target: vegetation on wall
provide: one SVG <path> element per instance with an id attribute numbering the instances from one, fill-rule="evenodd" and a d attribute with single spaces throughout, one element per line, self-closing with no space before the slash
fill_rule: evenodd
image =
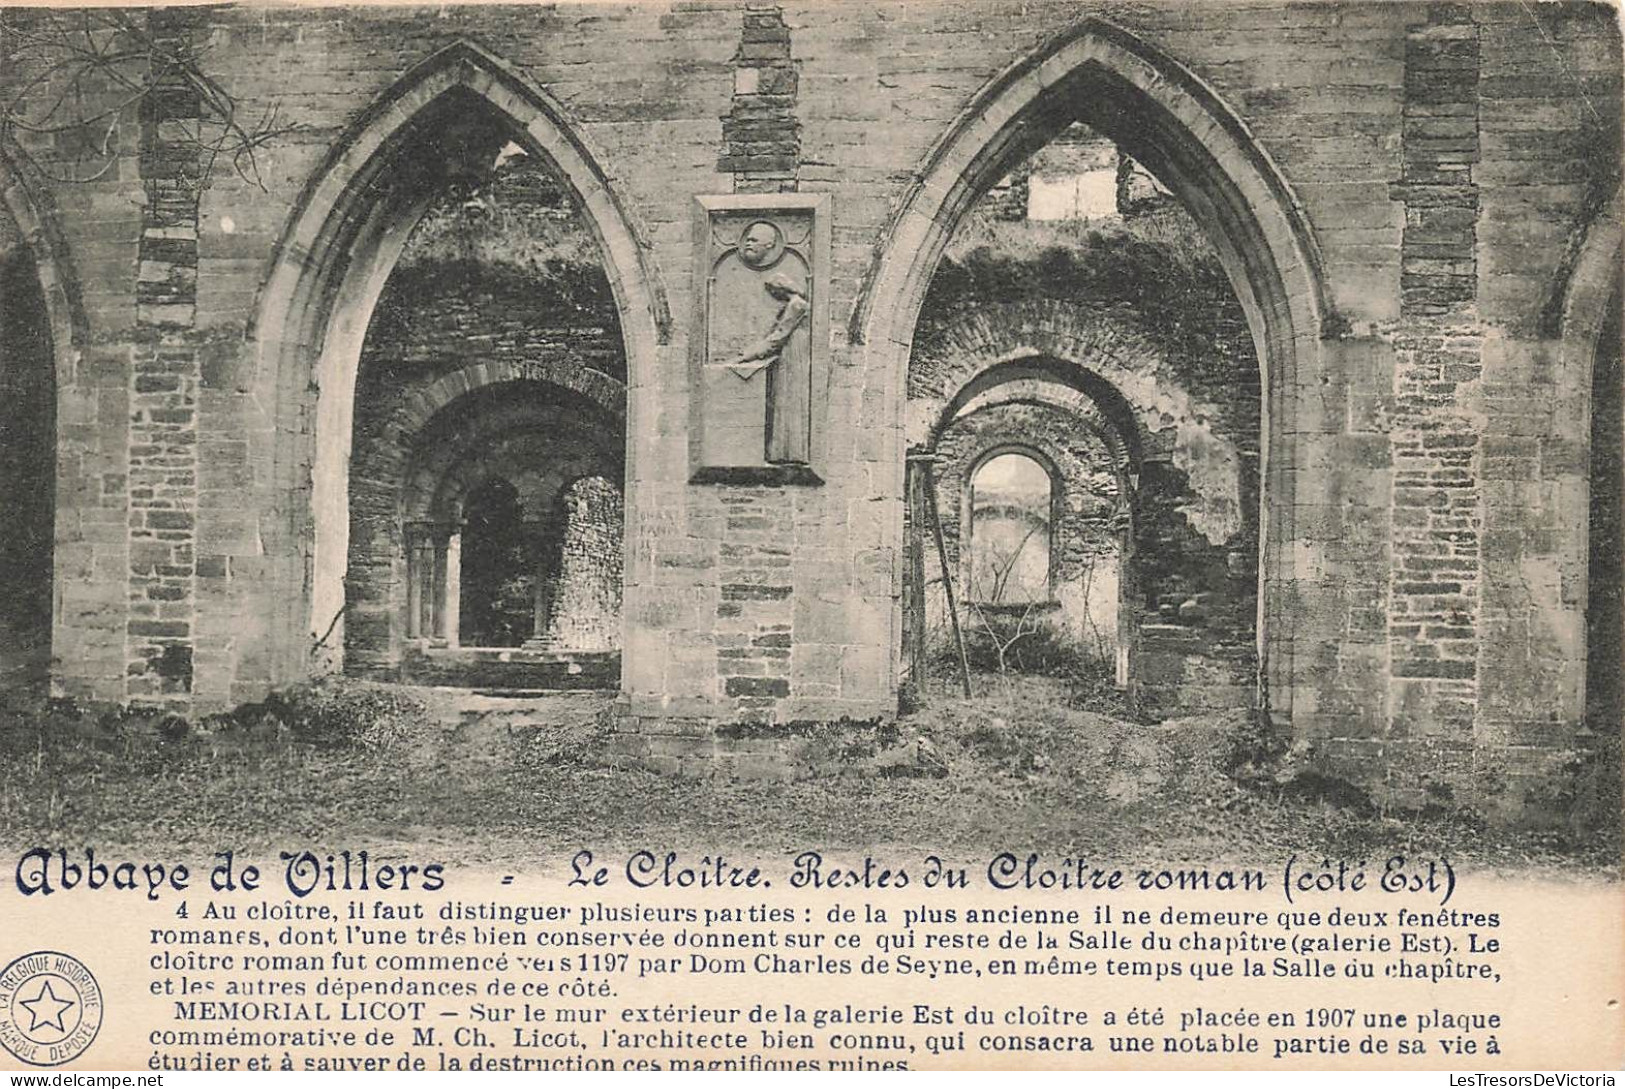
<path id="1" fill-rule="evenodd" d="M 36 144 L 48 142 L 57 153 L 45 162 L 57 181 L 92 182 L 116 168 L 127 130 L 160 113 L 171 113 L 168 139 L 197 151 L 204 181 L 223 160 L 239 177 L 265 191 L 258 158 L 279 138 L 297 130 L 281 121 L 276 101 L 257 111 L 248 110 L 205 68 L 206 42 L 190 32 L 190 15 L 180 10 L 58 9 L 0 11 L 0 67 L 23 73 L 19 90 L 0 103 L 0 135 Z"/>
<path id="2" fill-rule="evenodd" d="M 1245 318 L 1219 258 L 1195 223 L 1175 205 L 1148 214 L 1118 219 L 1036 221 L 1003 219 L 980 207 L 970 212 L 955 233 L 928 289 L 915 339 L 923 343 L 967 307 L 1045 298 L 1089 303 L 1090 307 L 1111 309 L 1171 357 L 1217 377 L 1235 371 L 1235 347 L 1241 347 L 1257 378 L 1246 336 Z"/>
<path id="3" fill-rule="evenodd" d="M 476 184 L 451 186 L 437 198 L 414 229 L 376 307 L 367 338 L 368 370 L 382 364 L 393 373 L 406 369 L 417 355 L 435 356 L 480 341 L 507 340 L 514 349 L 539 339 L 550 341 L 585 365 L 621 372 L 617 308 L 597 241 L 565 183 L 546 165 L 521 153 L 502 161 L 488 178 Z M 615 361 L 597 359 L 605 353 L 618 357 Z"/>

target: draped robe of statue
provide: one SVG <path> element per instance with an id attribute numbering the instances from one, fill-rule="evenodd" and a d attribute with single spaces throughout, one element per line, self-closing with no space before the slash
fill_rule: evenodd
<path id="1" fill-rule="evenodd" d="M 770 266 L 758 270 L 731 253 L 717 264 L 712 298 L 722 304 L 713 311 L 713 343 L 726 351 L 727 367 L 742 380 L 749 380 L 760 370 L 768 367 L 765 412 L 764 460 L 770 464 L 806 465 L 810 460 L 811 410 L 811 350 L 807 267 L 797 252 L 787 250 Z"/>

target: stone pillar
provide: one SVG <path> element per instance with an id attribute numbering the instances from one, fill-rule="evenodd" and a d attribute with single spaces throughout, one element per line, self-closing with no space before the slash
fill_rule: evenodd
<path id="1" fill-rule="evenodd" d="M 406 639 L 417 640 L 421 634 L 421 579 L 419 575 L 417 551 L 415 541 L 409 541 L 407 548 L 407 573 L 406 577 L 407 595 L 406 618 Z"/>
<path id="2" fill-rule="evenodd" d="M 407 527 L 407 639 L 412 640 L 427 640 L 436 634 L 436 553 L 434 527 L 428 523 L 417 523 Z"/>
<path id="3" fill-rule="evenodd" d="M 432 604 L 430 617 L 426 626 L 431 635 L 434 644 L 443 645 L 446 639 L 445 612 L 447 602 L 446 585 L 446 558 L 445 537 L 436 531 L 430 541 L 430 581 L 425 595 Z"/>
<path id="4" fill-rule="evenodd" d="M 539 643 L 545 639 L 548 619 L 548 579 L 545 571 L 538 571 L 533 588 L 533 628 L 530 643 Z"/>
<path id="5" fill-rule="evenodd" d="M 1393 485 L 1389 540 L 1391 574 L 1388 598 L 1388 658 L 1392 689 L 1387 733 L 1400 739 L 1430 734 L 1431 742 L 1463 753 L 1472 746 L 1479 694 L 1480 587 L 1482 512 L 1481 437 L 1485 424 L 1481 408 L 1484 336 L 1478 313 L 1477 227 L 1481 197 L 1473 173 L 1479 157 L 1479 32 L 1470 6 L 1427 6 L 1428 22 L 1407 27 L 1405 62 L 1406 86 L 1402 135 L 1403 175 L 1390 194 L 1406 206 L 1401 259 L 1401 325 L 1394 337 L 1395 379 L 1390 441 Z"/>
<path id="6" fill-rule="evenodd" d="M 911 451 L 905 463 L 906 530 L 905 539 L 907 576 L 904 585 L 905 658 L 909 667 L 908 681 L 916 698 L 923 694 L 927 685 L 929 666 L 927 632 L 926 586 L 924 540 L 927 524 L 924 478 L 921 461 L 924 456 Z"/>
<path id="7" fill-rule="evenodd" d="M 734 59 L 734 87 L 730 113 L 722 118 L 724 146 L 716 171 L 733 175 L 735 192 L 794 192 L 797 187 L 800 147 L 800 126 L 795 114 L 800 75 L 792 53 L 791 34 L 779 6 L 751 5 L 743 14 L 740 45 Z"/>
<path id="8" fill-rule="evenodd" d="M 203 369 L 195 343 L 201 162 L 199 146 L 189 134 L 201 124 L 200 94 L 179 74 L 153 62 L 156 91 L 142 103 L 140 171 L 146 195 L 142 216 L 135 316 L 140 338 L 131 375 L 125 494 L 129 495 L 129 607 L 125 644 L 125 695 L 132 702 L 188 709 L 192 701 L 197 588 L 198 404 Z M 151 11 L 146 29 L 162 52 L 190 48 L 192 16 L 182 11 Z"/>

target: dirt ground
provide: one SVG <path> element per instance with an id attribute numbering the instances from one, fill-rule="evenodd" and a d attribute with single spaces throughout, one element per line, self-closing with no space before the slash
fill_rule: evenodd
<path id="1" fill-rule="evenodd" d="M 965 859 L 1004 849 L 1084 856 L 1104 862 L 1259 860 L 1299 855 L 1372 861 L 1396 853 L 1442 857 L 1476 868 L 1617 876 L 1621 849 L 1618 824 L 1576 821 L 1543 830 L 1497 829 L 1464 810 L 1381 811 L 1352 786 L 1317 777 L 1256 738 L 1247 716 L 1141 723 L 1082 707 L 1062 682 L 1031 678 L 1016 686 L 991 685 L 975 700 L 939 700 L 893 727 L 830 733 L 820 765 L 796 781 L 681 779 L 603 765 L 604 695 L 553 696 L 542 703 L 346 683 L 194 725 L 133 715 L 109 716 L 59 706 L 12 711 L 0 732 L 0 842 L 73 846 L 261 850 L 297 845 L 446 848 L 467 860 L 495 863 L 565 857 L 578 848 L 780 851 L 922 850 Z"/>

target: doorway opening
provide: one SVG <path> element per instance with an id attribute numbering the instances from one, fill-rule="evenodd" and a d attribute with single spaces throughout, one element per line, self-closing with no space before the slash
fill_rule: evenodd
<path id="1" fill-rule="evenodd" d="M 1219 251 L 1161 180 L 1114 141 L 1082 122 L 1072 122 L 1001 177 L 962 217 L 925 292 L 909 362 L 910 417 L 935 420 L 911 449 L 911 472 L 927 474 L 935 502 L 909 503 L 910 554 L 920 559 L 905 593 L 904 659 L 920 690 L 958 688 L 964 671 L 1065 673 L 1119 694 L 1124 712 L 1154 717 L 1252 706 L 1257 678 L 1262 393 L 1257 348 Z M 1026 462 L 984 513 L 977 474 L 1017 460 Z M 1049 481 L 1047 518 L 1037 517 L 1040 476 Z"/>

